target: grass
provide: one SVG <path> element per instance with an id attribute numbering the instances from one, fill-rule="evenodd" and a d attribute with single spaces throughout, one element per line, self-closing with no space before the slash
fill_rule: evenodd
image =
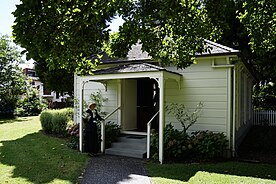
<path id="1" fill-rule="evenodd" d="M 180 183 L 178 184 L 189 183 L 194 183 L 198 184 L 205 183 L 211 184 L 215 183 L 224 184 L 233 183 L 256 184 L 262 183 L 269 184 L 276 184 L 276 166 L 267 164 L 259 164 L 239 162 L 225 162 L 221 163 L 217 163 L 195 164 L 164 164 L 162 165 L 154 163 L 147 163 L 146 167 L 151 178 L 153 183 L 160 184 L 166 184 L 168 183 L 173 184 Z"/>
<path id="2" fill-rule="evenodd" d="M 58 138 L 46 136 L 40 131 L 41 127 L 38 116 L 35 117 L 19 118 L 15 120 L 0 120 L 0 183 L 18 183 L 22 184 L 33 183 L 76 183 L 79 176 L 88 162 L 88 156 L 86 155 L 71 149 L 66 146 L 66 140 Z"/>

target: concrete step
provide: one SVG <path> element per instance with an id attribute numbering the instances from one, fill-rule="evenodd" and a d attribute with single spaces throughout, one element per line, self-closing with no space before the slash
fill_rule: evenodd
<path id="1" fill-rule="evenodd" d="M 142 150 L 125 149 L 117 148 L 108 148 L 110 149 L 106 149 L 105 153 L 111 155 L 125 156 L 129 157 L 138 158 L 144 158 L 146 155 L 146 151 Z"/>
<path id="2" fill-rule="evenodd" d="M 105 152 L 106 154 L 124 156 L 138 158 L 144 158 L 146 155 L 146 144 L 147 138 L 144 136 L 137 135 L 139 136 L 133 135 L 121 135 L 123 136 L 119 137 L 117 142 L 112 143 L 111 148 L 105 150 Z"/>
<path id="3" fill-rule="evenodd" d="M 141 143 L 137 142 L 139 143 L 135 142 L 136 143 L 132 142 L 116 142 L 112 143 L 112 148 L 121 148 L 136 149 L 145 149 L 146 151 L 146 143 Z"/>
<path id="4" fill-rule="evenodd" d="M 141 137 L 142 138 L 138 137 L 140 138 L 136 138 L 133 136 L 122 136 L 118 138 L 118 142 L 136 142 L 140 143 L 138 142 L 145 143 L 146 143 L 147 139 L 145 136 Z"/>

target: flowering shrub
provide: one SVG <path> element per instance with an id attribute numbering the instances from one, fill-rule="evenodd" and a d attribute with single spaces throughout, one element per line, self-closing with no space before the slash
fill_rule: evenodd
<path id="1" fill-rule="evenodd" d="M 174 128 L 172 124 L 167 124 L 164 130 L 164 154 L 165 158 L 175 158 L 188 157 L 192 154 L 191 153 L 193 147 L 189 137 L 184 131 L 180 131 Z M 153 160 L 158 159 L 159 136 L 159 133 L 153 133 L 151 140 L 151 150 Z"/>
<path id="2" fill-rule="evenodd" d="M 211 159 L 217 157 L 221 157 L 223 152 L 227 147 L 228 142 L 225 135 L 222 133 L 216 133 L 209 131 L 201 131 L 195 132 L 190 136 L 183 131 L 180 131 L 174 128 L 172 124 L 167 124 L 164 130 L 164 155 L 165 159 L 180 159 L 184 160 L 195 159 L 204 159 L 206 158 Z M 159 137 L 158 133 L 153 133 L 151 140 L 151 158 L 157 161 L 158 157 Z"/>
<path id="3" fill-rule="evenodd" d="M 194 149 L 197 154 L 198 155 L 203 158 L 211 158 L 218 157 L 222 156 L 223 151 L 225 150 L 228 144 L 228 142 L 226 136 L 222 133 L 216 133 L 209 131 L 198 131 L 192 133 L 191 139 L 194 145 Z"/>

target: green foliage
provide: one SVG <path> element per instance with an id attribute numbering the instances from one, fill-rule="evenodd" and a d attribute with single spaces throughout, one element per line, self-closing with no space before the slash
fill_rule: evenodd
<path id="1" fill-rule="evenodd" d="M 52 115 L 51 111 L 48 110 L 46 111 L 47 110 L 43 111 L 40 115 L 40 120 L 42 128 L 43 131 L 48 134 L 52 133 L 53 128 L 51 127 L 53 127 L 52 123 L 52 119 L 53 113 Z"/>
<path id="2" fill-rule="evenodd" d="M 160 61 L 164 64 L 172 64 L 180 68 L 185 68 L 194 62 L 195 54 L 210 49 L 203 46 L 206 38 L 240 50 L 243 61 L 252 65 L 264 76 L 261 78 L 271 78 L 276 79 L 275 73 L 276 69 L 274 64 L 275 58 L 276 19 L 274 0 L 250 0 L 246 1 L 240 0 L 183 0 L 179 1 L 171 0 L 144 0 L 136 1 L 124 0 L 102 1 L 98 0 L 90 1 L 85 0 L 73 1 L 66 0 L 52 1 L 36 1 L 22 0 L 13 14 L 16 19 L 13 28 L 13 35 L 16 42 L 26 49 L 28 58 L 32 58 L 47 68 L 42 70 L 46 73 L 53 69 L 54 76 L 65 69 L 69 75 L 76 70 L 83 74 L 91 73 L 99 61 L 104 50 L 113 56 L 125 57 L 132 45 L 138 42 L 142 43 L 142 50 L 148 52 L 155 60 Z M 110 42 L 108 36 L 108 25 L 116 14 L 122 17 L 125 22 L 119 29 L 119 33 L 111 35 Z M 45 79 L 51 75 L 47 75 Z"/>
<path id="3" fill-rule="evenodd" d="M 253 52 L 257 53 L 259 55 L 264 55 L 268 52 L 276 50 L 276 10 L 276 4 L 274 0 L 248 0 L 243 3 L 242 11 L 239 14 L 239 19 L 243 24 L 250 37 L 249 45 L 251 46 Z"/>
<path id="4" fill-rule="evenodd" d="M 188 135 L 184 131 L 180 131 L 174 128 L 172 124 L 167 124 L 164 130 L 164 157 L 167 159 L 171 158 L 171 159 L 184 157 L 187 158 L 191 156 L 192 146 Z M 159 159 L 158 158 L 159 137 L 159 133 L 153 133 L 151 139 L 151 148 L 152 158 L 155 160 Z"/>
<path id="5" fill-rule="evenodd" d="M 105 147 L 106 149 L 111 147 L 111 143 L 116 142 L 120 134 L 120 126 L 112 122 L 107 122 L 105 128 Z M 68 129 L 69 136 L 70 134 L 70 139 L 68 143 L 68 146 L 73 149 L 77 149 L 79 145 L 79 124 L 76 124 L 72 126 Z M 99 122 L 97 124 L 98 142 L 98 147 L 100 147 L 101 141 L 101 126 Z M 88 119 L 84 119 L 84 124 L 88 123 Z"/>
<path id="6" fill-rule="evenodd" d="M 269 82 L 271 83 L 266 83 L 264 84 L 260 83 L 255 85 L 253 89 L 253 100 L 252 98 L 254 109 L 259 110 L 276 110 L 276 87 L 275 83 Z"/>
<path id="7" fill-rule="evenodd" d="M 54 134 L 58 135 L 65 136 L 67 131 L 66 132 L 68 125 L 70 125 L 72 123 L 73 111 L 71 108 L 64 108 L 66 109 L 54 110 L 48 110 L 42 111 L 41 115 L 40 116 L 40 120 L 42 127 L 43 131 L 48 134 Z"/>
<path id="8" fill-rule="evenodd" d="M 190 158 L 191 160 L 198 159 L 203 159 L 207 158 L 210 159 L 223 156 L 222 154 L 227 147 L 228 142 L 225 135 L 222 133 L 215 133 L 208 131 L 203 131 L 193 132 L 190 137 L 186 132 L 175 129 L 172 124 L 167 124 L 164 130 L 164 155 L 165 159 L 169 160 L 180 159 L 188 161 Z M 159 133 L 153 133 L 151 139 L 151 159 L 158 160 L 159 137 Z"/>
<path id="9" fill-rule="evenodd" d="M 166 106 L 165 109 L 166 110 L 168 114 L 172 114 L 181 124 L 183 128 L 183 131 L 186 133 L 189 128 L 194 124 L 195 124 L 203 107 L 203 103 L 201 101 L 197 106 L 195 110 L 192 113 L 189 109 L 188 110 L 184 104 L 173 103 Z"/>
<path id="10" fill-rule="evenodd" d="M 170 1 L 166 0 L 154 0 L 150 1 L 143 0 L 139 1 L 129 1 L 123 5 L 119 11 L 119 13 L 125 21 L 123 25 L 119 29 L 119 36 L 114 38 L 113 42 L 111 45 L 114 55 L 119 57 L 126 56 L 127 52 L 133 44 L 137 43 L 138 41 L 142 43 L 142 50 L 147 51 L 155 60 L 160 61 L 164 64 L 172 64 L 180 68 L 184 68 L 193 63 L 195 54 L 204 51 L 204 39 L 208 39 L 215 40 L 219 38 L 221 31 L 218 27 L 214 26 L 208 16 L 205 5 L 205 1 L 195 0 Z"/>
<path id="11" fill-rule="evenodd" d="M 44 59 L 51 69 L 59 68 L 72 69 L 70 68 L 76 69 L 82 73 L 91 73 L 95 66 L 87 57 L 100 51 L 103 41 L 108 39 L 108 24 L 115 15 L 116 13 L 116 9 L 117 1 L 104 1 L 99 0 L 89 1 L 85 0 L 73 1 L 66 0 L 54 1 L 36 1 L 22 0 L 13 14 L 15 17 L 15 23 L 13 27 L 13 33 L 16 43 L 20 44 L 20 46 L 26 49 L 28 58 L 40 61 Z"/>
<path id="12" fill-rule="evenodd" d="M 35 66 L 35 70 L 36 74 L 39 78 L 39 79 L 48 90 L 59 92 L 67 92 L 71 95 L 73 94 L 74 88 L 74 68 L 70 68 L 64 69 L 56 68 L 50 69 L 45 60 L 41 59 L 41 60 L 36 59 Z"/>
<path id="13" fill-rule="evenodd" d="M 65 135 L 67 126 L 67 119 L 66 114 L 58 112 L 55 112 L 52 117 L 52 125 L 53 125 L 52 129 L 52 133 L 54 134 L 61 135 Z"/>
<path id="14" fill-rule="evenodd" d="M 119 125 L 113 122 L 107 122 L 105 128 L 105 145 L 106 149 L 111 147 L 111 143 L 116 142 L 118 137 L 120 136 L 120 130 L 121 130 Z M 100 129 L 97 130 L 100 131 Z M 99 140 L 101 140 L 100 137 Z"/>
<path id="15" fill-rule="evenodd" d="M 228 142 L 226 136 L 222 133 L 214 133 L 210 131 L 196 131 L 198 132 L 193 132 L 192 135 L 191 139 L 193 143 L 196 154 L 203 158 L 210 158 L 221 157 L 228 144 Z"/>
<path id="16" fill-rule="evenodd" d="M 0 36 L 0 91 L 0 117 L 11 115 L 13 115 L 14 110 L 16 106 L 16 104 L 19 99 L 19 95 L 23 93 L 26 89 L 25 77 L 23 75 L 21 71 L 18 66 L 21 62 L 21 55 L 17 47 L 13 46 L 11 40 L 6 36 Z"/>
<path id="17" fill-rule="evenodd" d="M 97 104 L 96 108 L 99 114 L 102 115 L 106 115 L 106 112 L 102 112 L 103 103 L 108 101 L 108 98 L 107 98 L 102 95 L 102 91 L 100 90 L 96 91 L 98 92 L 93 92 L 90 96 L 90 101 L 91 101 Z"/>
<path id="18" fill-rule="evenodd" d="M 47 105 L 46 100 L 45 100 L 40 97 L 39 98 L 38 92 L 37 90 L 29 86 L 26 93 L 25 93 L 17 103 L 15 111 L 15 115 L 20 116 L 33 116 L 38 115 L 40 114 L 42 110 L 46 109 Z"/>

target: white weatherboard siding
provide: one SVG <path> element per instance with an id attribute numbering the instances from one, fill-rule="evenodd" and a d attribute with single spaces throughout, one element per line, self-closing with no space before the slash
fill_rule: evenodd
<path id="1" fill-rule="evenodd" d="M 228 82 L 227 73 L 228 68 L 212 68 L 212 58 L 208 58 L 204 59 L 199 59 L 198 62 L 183 70 L 176 70 L 175 67 L 167 67 L 168 70 L 177 72 L 183 75 L 181 82 L 181 87 L 180 89 L 175 81 L 169 80 L 166 81 L 165 90 L 165 102 L 167 106 L 170 103 L 181 103 L 185 104 L 187 108 L 193 111 L 199 103 L 199 102 L 203 102 L 204 106 L 197 121 L 194 125 L 190 127 L 189 131 L 208 130 L 218 132 L 223 132 L 227 135 L 228 124 L 227 120 L 228 108 L 228 97 L 227 95 L 228 91 L 227 86 Z M 172 123 L 176 128 L 181 129 L 181 124 L 171 115 L 166 114 L 166 123 Z M 216 64 L 226 64 L 226 57 L 215 59 Z"/>
<path id="2" fill-rule="evenodd" d="M 103 96 L 103 97 L 108 98 L 108 101 L 103 103 L 102 112 L 106 112 L 107 114 L 111 112 L 116 108 L 119 106 L 118 101 L 118 95 L 119 81 L 117 80 L 108 80 L 110 81 L 106 81 L 107 91 L 102 83 L 96 82 L 89 82 L 84 85 L 84 102 L 87 104 L 91 103 L 90 95 L 93 93 L 97 92 L 100 90 Z M 80 86 L 81 77 L 75 75 L 75 92 L 74 90 L 75 96 L 75 101 L 74 118 L 75 123 L 79 123 L 79 110 L 80 92 L 79 88 L 81 85 Z M 118 123 L 118 113 L 116 113 L 107 119 L 107 123 L 109 121 L 113 122 Z M 88 109 L 86 108 L 88 107 L 84 106 L 84 110 Z"/>
<path id="3" fill-rule="evenodd" d="M 252 124 L 252 93 L 253 81 L 252 77 L 250 73 L 244 65 L 243 63 L 238 63 L 235 67 L 235 79 L 236 77 L 235 86 L 235 103 L 236 107 L 235 112 L 235 127 L 236 135 L 235 139 L 236 143 L 236 147 L 238 147 L 241 142 Z"/>

